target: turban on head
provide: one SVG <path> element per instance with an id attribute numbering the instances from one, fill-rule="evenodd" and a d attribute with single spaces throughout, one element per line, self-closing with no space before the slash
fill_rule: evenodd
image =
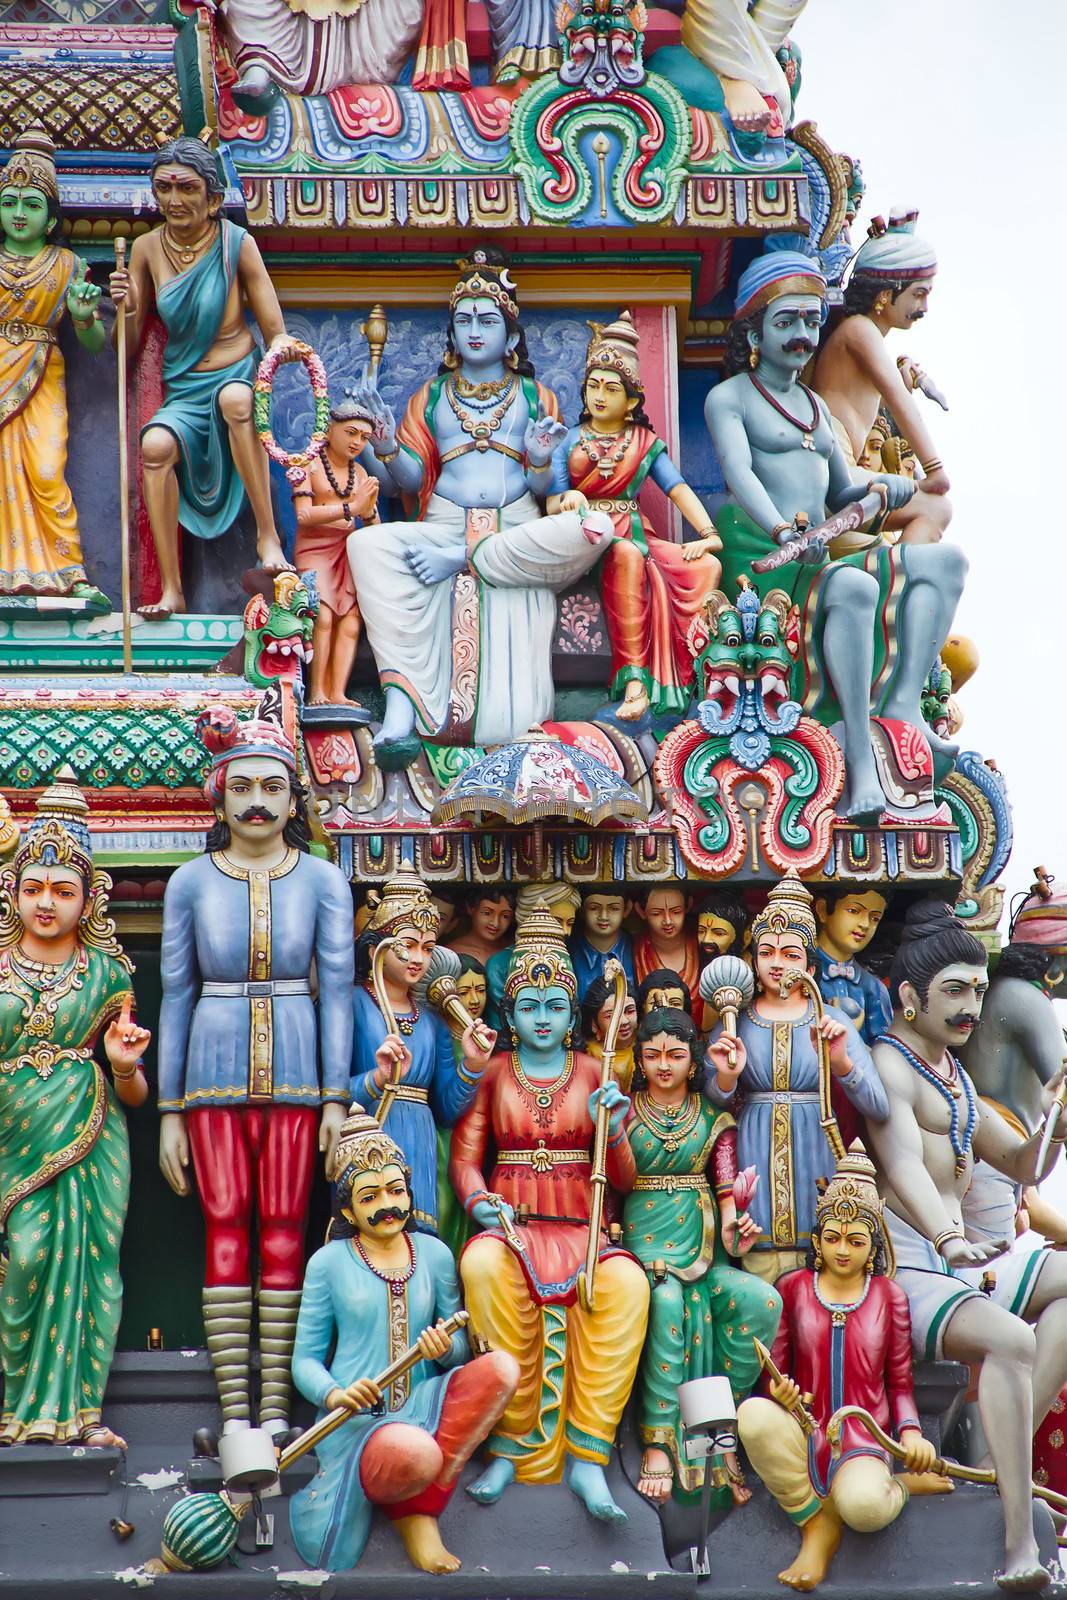
<path id="1" fill-rule="evenodd" d="M 806 294 L 818 296 L 825 303 L 827 287 L 826 279 L 817 261 L 799 252 L 784 250 L 768 250 L 759 256 L 742 272 L 738 284 L 735 302 L 735 320 L 751 316 L 761 311 L 774 300 L 789 294 Z"/>

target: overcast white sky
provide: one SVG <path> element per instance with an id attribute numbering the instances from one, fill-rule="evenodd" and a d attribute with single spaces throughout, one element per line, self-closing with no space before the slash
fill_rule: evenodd
<path id="1" fill-rule="evenodd" d="M 982 666 L 962 693 L 964 745 L 994 758 L 1008 779 L 1017 839 L 1004 880 L 1009 896 L 1030 884 L 1033 866 L 1043 862 L 1067 886 L 1067 732 L 1059 720 L 1067 695 L 1067 442 L 1062 395 L 1067 376 L 1064 267 L 1066 237 L 1061 173 L 1066 147 L 1061 73 L 1067 57 L 1067 0 L 812 0 L 795 31 L 803 52 L 802 115 L 816 121 L 831 145 L 861 158 L 868 191 L 854 238 L 859 243 L 869 218 L 900 202 L 921 208 L 919 230 L 938 247 L 939 271 L 928 317 L 906 341 L 949 398 L 947 416 L 930 405 L 930 424 L 951 480 L 955 514 L 949 535 L 966 549 L 972 566 L 956 625 L 979 645 Z M 1062 1160 L 1048 1187 L 1050 1197 L 1067 1209 L 1067 1171 Z"/>

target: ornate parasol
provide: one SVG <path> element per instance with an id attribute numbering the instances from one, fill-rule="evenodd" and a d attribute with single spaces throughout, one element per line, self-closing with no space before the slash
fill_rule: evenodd
<path id="1" fill-rule="evenodd" d="M 558 818 L 593 828 L 609 821 L 647 821 L 648 807 L 627 781 L 599 759 L 578 746 L 566 745 L 546 734 L 537 734 L 497 748 L 464 770 L 447 787 L 431 814 L 431 822 L 444 826 L 466 816 L 473 819 L 499 818 L 513 825 L 533 825 L 535 842 L 535 865 L 539 871 L 543 855 L 542 823 L 548 818 Z"/>

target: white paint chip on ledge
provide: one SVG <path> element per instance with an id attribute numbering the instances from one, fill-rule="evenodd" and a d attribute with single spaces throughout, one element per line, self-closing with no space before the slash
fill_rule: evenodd
<path id="1" fill-rule="evenodd" d="M 151 1492 L 180 1485 L 184 1482 L 184 1473 L 177 1469 L 161 1469 L 160 1471 L 140 1474 L 132 1481 Z"/>
<path id="2" fill-rule="evenodd" d="M 140 1568 L 131 1567 L 114 1573 L 115 1579 L 126 1586 L 135 1589 L 146 1589 L 152 1587 L 154 1583 L 154 1575 L 148 1573 Z"/>
<path id="3" fill-rule="evenodd" d="M 620 1574 L 624 1574 L 629 1573 L 630 1569 L 627 1563 L 620 1560 L 612 1563 L 610 1569 L 613 1573 Z"/>
<path id="4" fill-rule="evenodd" d="M 327 1570 L 316 1569 L 312 1570 L 281 1572 L 277 1573 L 277 1582 L 280 1587 L 298 1589 L 321 1590 L 331 1581 L 334 1575 Z"/>

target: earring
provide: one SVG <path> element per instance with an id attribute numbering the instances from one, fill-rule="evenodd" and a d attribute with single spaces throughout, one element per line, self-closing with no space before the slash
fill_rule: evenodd
<path id="1" fill-rule="evenodd" d="M 814 1243 L 814 1262 L 816 1271 L 822 1270 L 823 1265 L 823 1257 L 820 1244 L 817 1239 Z"/>
<path id="2" fill-rule="evenodd" d="M 868 1259 L 865 1265 L 865 1273 L 869 1275 L 873 1274 L 874 1268 L 874 1255 L 873 1254 Z"/>
<path id="3" fill-rule="evenodd" d="M 752 348 L 749 353 L 748 360 L 749 367 L 754 370 L 758 366 L 759 360 L 759 352 L 757 348 Z"/>
<path id="4" fill-rule="evenodd" d="M 296 809 L 295 804 L 290 806 L 288 815 L 290 819 L 295 818 L 296 814 Z"/>
<path id="5" fill-rule="evenodd" d="M 886 290 L 882 290 L 876 298 L 874 308 L 876 313 L 883 314 L 887 309 L 890 303 L 890 293 Z"/>
<path id="6" fill-rule="evenodd" d="M 458 354 L 452 348 L 446 348 L 442 360 L 442 365 L 451 370 L 455 370 L 460 364 Z"/>
<path id="7" fill-rule="evenodd" d="M 909 1023 L 913 1022 L 916 1018 L 916 1013 L 913 1007 L 907 1005 L 904 1009 L 903 1014 L 905 1021 Z"/>
<path id="8" fill-rule="evenodd" d="M 506 353 L 504 360 L 507 367 L 513 371 L 517 369 L 519 362 L 518 354 L 516 349 L 512 349 Z"/>

